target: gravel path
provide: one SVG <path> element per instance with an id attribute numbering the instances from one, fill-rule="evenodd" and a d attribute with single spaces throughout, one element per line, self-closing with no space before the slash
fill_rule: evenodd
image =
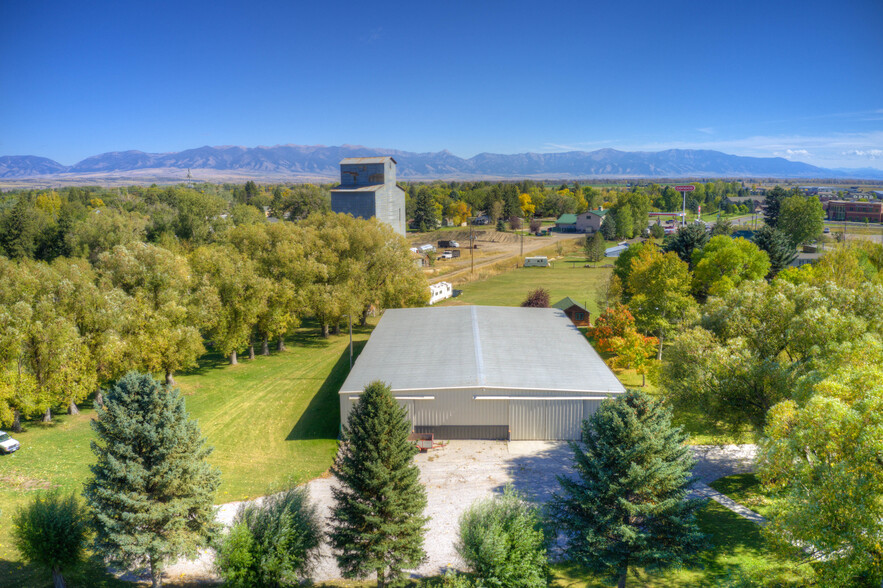
<path id="1" fill-rule="evenodd" d="M 426 513 L 430 518 L 426 542 L 427 560 L 413 572 L 413 576 L 427 576 L 442 573 L 448 567 L 458 567 L 460 563 L 454 549 L 458 520 L 463 511 L 476 500 L 500 492 L 508 484 L 533 500 L 545 503 L 557 488 L 556 475 L 569 475 L 572 471 L 570 465 L 571 453 L 566 443 L 535 441 L 503 442 L 481 441 L 452 441 L 446 446 L 415 457 L 427 490 L 428 502 Z M 752 471 L 756 448 L 752 445 L 730 445 L 726 446 L 691 446 L 697 461 L 694 471 L 697 477 L 697 490 L 703 491 L 711 481 L 725 476 Z M 211 570 L 212 552 L 204 551 L 196 560 L 178 562 L 167 570 L 168 578 L 216 579 Z M 322 516 L 327 518 L 332 500 L 330 493 L 334 478 L 319 478 L 308 483 L 312 499 L 318 504 Z M 323 545 L 322 558 L 312 577 L 317 581 L 339 578 L 340 574 L 329 548 Z M 229 525 L 241 503 L 229 503 L 218 507 L 218 520 Z"/>

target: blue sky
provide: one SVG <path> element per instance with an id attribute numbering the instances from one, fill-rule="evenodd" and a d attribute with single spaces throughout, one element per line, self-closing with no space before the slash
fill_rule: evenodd
<path id="1" fill-rule="evenodd" d="M 787 1 L 457 2 L 186 2 L 0 0 L 0 155 L 41 155 L 69 165 L 91 155 L 114 150 L 175 151 L 206 145 L 354 144 L 414 151 L 448 150 L 465 158 L 481 152 L 509 153 L 599 149 L 656 150 L 671 148 L 709 148 L 742 155 L 779 156 L 827 167 L 883 167 L 883 0 Z"/>

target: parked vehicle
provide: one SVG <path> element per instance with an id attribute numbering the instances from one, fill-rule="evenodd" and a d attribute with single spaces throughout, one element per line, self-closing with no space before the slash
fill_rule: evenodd
<path id="1" fill-rule="evenodd" d="M 18 441 L 14 439 L 8 434 L 3 431 L 0 431 L 0 451 L 7 454 L 11 453 L 19 449 L 20 445 Z"/>
<path id="2" fill-rule="evenodd" d="M 533 257 L 525 257 L 523 267 L 549 267 L 550 264 L 546 256 L 535 256 Z"/>
<path id="3" fill-rule="evenodd" d="M 460 246 L 457 241 L 449 240 L 442 240 L 438 241 L 438 248 L 459 248 Z"/>
<path id="4" fill-rule="evenodd" d="M 438 259 L 452 259 L 453 255 L 452 255 L 451 251 L 447 250 L 440 255 Z"/>

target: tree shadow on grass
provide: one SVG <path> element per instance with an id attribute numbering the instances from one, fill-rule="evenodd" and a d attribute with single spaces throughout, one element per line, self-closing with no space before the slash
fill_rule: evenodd
<path id="1" fill-rule="evenodd" d="M 311 439 L 334 439 L 338 438 L 340 421 L 338 392 L 349 373 L 349 351 L 347 347 L 338 359 L 325 381 L 313 397 L 305 410 L 286 438 L 287 441 Z M 365 345 L 366 341 L 358 341 L 353 344 L 354 362 Z"/>

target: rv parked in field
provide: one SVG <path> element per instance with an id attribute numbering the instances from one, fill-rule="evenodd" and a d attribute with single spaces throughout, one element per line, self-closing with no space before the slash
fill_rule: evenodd
<path id="1" fill-rule="evenodd" d="M 525 257 L 524 262 L 524 267 L 549 267 L 550 263 L 546 256 L 535 256 L 533 257 Z"/>

